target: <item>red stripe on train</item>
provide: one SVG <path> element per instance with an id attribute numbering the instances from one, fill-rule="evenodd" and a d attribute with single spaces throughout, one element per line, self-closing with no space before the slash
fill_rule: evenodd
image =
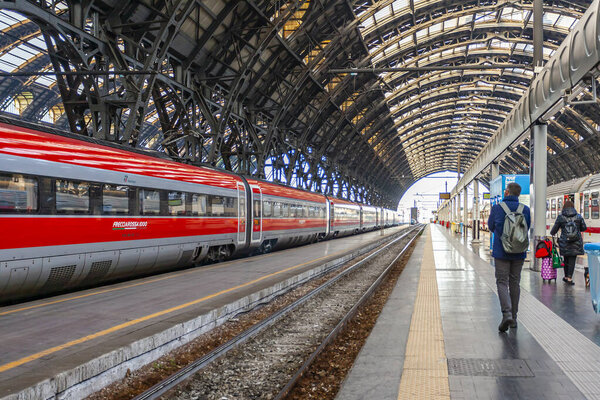
<path id="1" fill-rule="evenodd" d="M 586 231 L 584 231 L 584 233 L 599 234 L 600 232 L 600 227 L 588 227 Z M 552 226 L 551 225 L 547 225 L 546 229 L 549 230 L 550 230 Z"/>
<path id="2" fill-rule="evenodd" d="M 238 229 L 238 223 L 237 218 L 232 219 L 167 217 L 163 218 L 101 218 L 79 217 L 65 218 L 60 217 L 40 218 L 9 218 L 1 218 L 3 229 L 2 240 L 0 240 L 0 249 L 80 244 L 103 242 L 113 242 L 129 240 L 153 239 L 188 236 L 226 234 L 236 233 Z"/>

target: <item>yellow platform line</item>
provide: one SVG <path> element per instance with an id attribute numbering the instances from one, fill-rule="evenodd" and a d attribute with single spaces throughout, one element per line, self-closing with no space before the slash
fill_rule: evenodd
<path id="1" fill-rule="evenodd" d="M 406 348 L 405 360 L 399 390 L 398 399 L 406 400 L 433 399 L 450 399 L 447 363 L 445 352 L 435 266 L 431 236 L 429 229 L 426 234 L 426 241 L 417 291 Z"/>

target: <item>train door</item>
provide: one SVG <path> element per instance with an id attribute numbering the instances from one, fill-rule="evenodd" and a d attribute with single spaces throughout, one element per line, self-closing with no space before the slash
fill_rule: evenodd
<path id="1" fill-rule="evenodd" d="M 328 206 L 328 211 L 329 209 L 328 216 L 328 222 L 330 229 L 330 231 L 335 231 L 334 223 L 335 221 L 335 214 L 334 205 L 331 201 Z"/>
<path id="2" fill-rule="evenodd" d="M 326 228 L 326 237 L 329 236 L 330 232 L 331 225 L 330 224 L 330 203 L 329 199 L 326 198 L 325 208 Z"/>
<path id="3" fill-rule="evenodd" d="M 583 203 L 582 210 L 584 219 L 589 219 L 590 217 L 590 193 L 586 191 L 583 195 Z"/>
<path id="4" fill-rule="evenodd" d="M 262 192 L 259 186 L 251 186 L 252 196 L 252 211 L 253 213 L 252 218 L 253 222 L 252 229 L 252 234 L 251 239 L 252 243 L 258 243 L 262 241 L 262 215 L 263 213 Z"/>
<path id="5" fill-rule="evenodd" d="M 360 207 L 359 212 L 359 229 L 362 228 L 364 229 L 365 225 L 365 213 L 363 207 Z"/>
<path id="6" fill-rule="evenodd" d="M 247 218 L 246 213 L 246 194 L 245 187 L 243 183 L 238 183 L 238 244 L 244 244 L 246 237 L 246 222 Z"/>

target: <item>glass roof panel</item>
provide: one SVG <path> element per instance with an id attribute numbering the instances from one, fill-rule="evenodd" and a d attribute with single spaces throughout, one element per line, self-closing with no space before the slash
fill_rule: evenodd
<path id="1" fill-rule="evenodd" d="M 27 18 L 17 13 L 10 11 L 6 10 L 2 10 L 1 12 L 0 10 L 0 19 L 9 23 L 11 23 L 12 19 L 12 23 L 17 22 L 21 22 L 27 19 Z"/>
<path id="2" fill-rule="evenodd" d="M 375 21 L 379 22 L 391 15 L 391 11 L 392 11 L 390 6 L 387 6 L 375 13 Z"/>
<path id="3" fill-rule="evenodd" d="M 558 19 L 556 23 L 556 25 L 562 27 L 566 29 L 571 29 L 573 26 L 577 21 L 575 18 L 569 16 L 561 15 Z"/>
<path id="4" fill-rule="evenodd" d="M 56 78 L 52 76 L 40 76 L 39 78 L 35 79 L 35 83 L 39 84 L 46 87 L 50 87 L 56 83 Z"/>
<path id="5" fill-rule="evenodd" d="M 407 0 L 396 0 L 392 5 L 393 10 L 395 14 L 409 9 L 409 1 Z"/>

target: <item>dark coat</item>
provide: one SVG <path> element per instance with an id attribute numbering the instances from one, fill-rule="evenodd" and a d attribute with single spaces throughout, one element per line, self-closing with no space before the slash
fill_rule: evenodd
<path id="1" fill-rule="evenodd" d="M 501 240 L 502 232 L 503 234 L 504 221 L 506 214 L 499 203 L 492 207 L 488 221 L 488 228 L 494 235 L 492 253 L 493 258 L 508 260 L 526 259 L 526 252 L 514 254 L 508 254 L 504 251 Z M 506 196 L 503 200 L 511 211 L 515 211 L 519 205 L 518 196 Z M 528 228 L 529 228 L 531 223 L 530 208 L 525 205 L 523 212 Z"/>
<path id="2" fill-rule="evenodd" d="M 562 256 L 571 256 L 582 255 L 584 254 L 583 245 L 583 239 L 580 233 L 578 240 L 571 242 L 567 241 L 566 234 L 563 228 L 567 222 L 567 218 L 574 218 L 574 222 L 578 227 L 580 232 L 586 231 L 587 227 L 583 218 L 580 214 L 579 215 L 573 207 L 563 208 L 561 215 L 558 216 L 551 230 L 551 235 L 555 235 L 560 228 L 561 232 L 558 242 L 559 249 Z"/>

